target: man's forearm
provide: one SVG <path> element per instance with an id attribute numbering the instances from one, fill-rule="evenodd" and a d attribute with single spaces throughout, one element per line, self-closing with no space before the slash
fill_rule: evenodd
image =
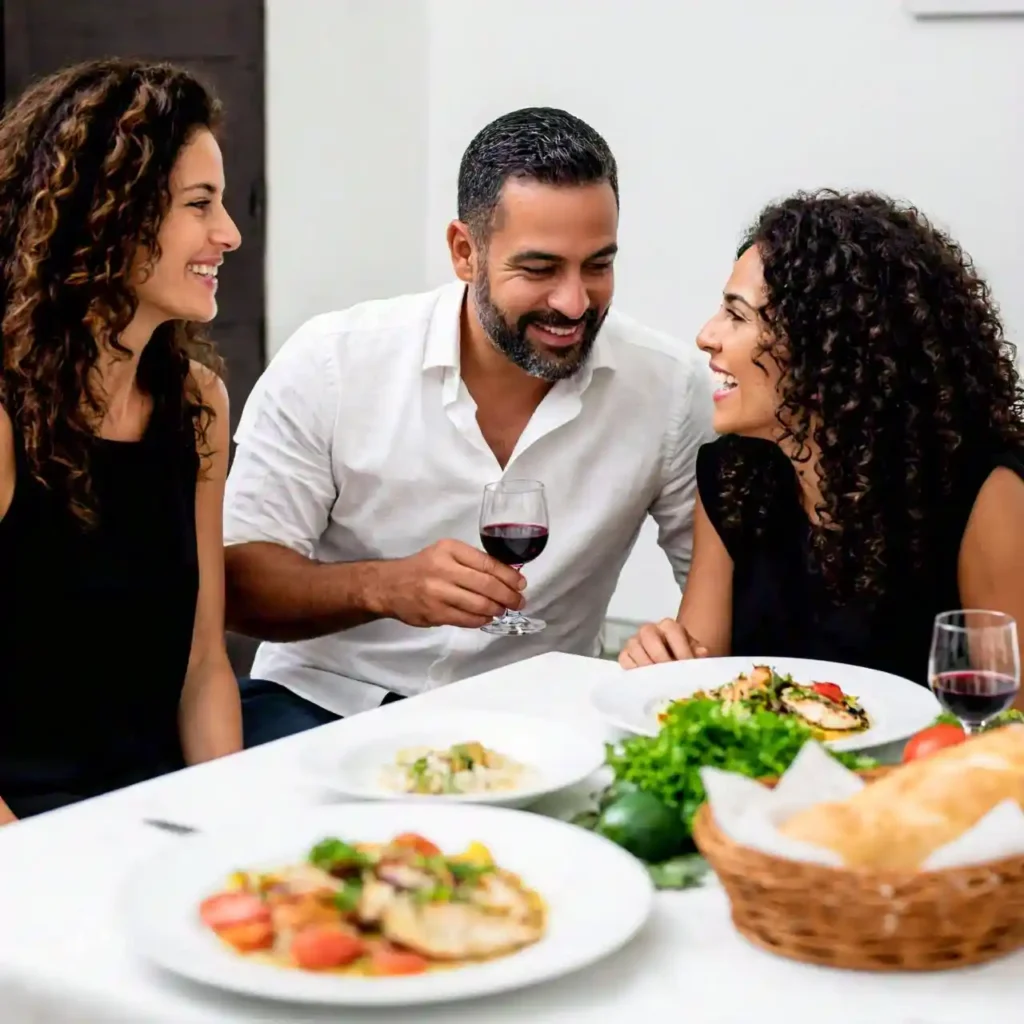
<path id="1" fill-rule="evenodd" d="M 0 797 L 0 826 L 11 823 L 17 820 L 14 814 L 10 810 L 6 803 Z"/>
<path id="2" fill-rule="evenodd" d="M 374 561 L 326 564 L 314 561 L 280 545 L 259 542 L 231 546 L 225 549 L 226 577 L 226 617 L 228 629 L 261 639 L 286 642 L 323 636 L 386 617 L 383 577 L 388 563 Z"/>

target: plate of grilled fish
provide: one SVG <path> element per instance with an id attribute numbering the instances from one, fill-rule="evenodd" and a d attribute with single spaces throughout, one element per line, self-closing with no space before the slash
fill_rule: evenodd
<path id="1" fill-rule="evenodd" d="M 614 726 L 635 734 L 656 735 L 673 703 L 704 698 L 722 703 L 723 708 L 741 715 L 759 709 L 796 719 L 807 725 L 815 738 L 837 750 L 867 749 L 903 740 L 932 722 L 941 709 L 929 689 L 900 677 L 869 669 L 837 663 L 788 658 L 751 658 L 730 657 L 698 659 L 651 666 L 607 678 L 594 689 L 591 699 L 597 711 Z"/>
<path id="2" fill-rule="evenodd" d="M 200 983 L 256 997 L 300 1003 L 354 1006 L 415 1005 L 476 997 L 537 983 L 589 965 L 625 945 L 645 923 L 653 904 L 653 886 L 644 865 L 609 840 L 558 820 L 509 809 L 474 805 L 359 802 L 301 813 L 267 827 L 254 824 L 175 842 L 130 875 L 121 892 L 120 911 L 133 948 L 161 968 Z"/>

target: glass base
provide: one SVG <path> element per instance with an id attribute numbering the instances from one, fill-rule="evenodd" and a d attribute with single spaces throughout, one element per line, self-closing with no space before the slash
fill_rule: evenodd
<path id="1" fill-rule="evenodd" d="M 543 620 L 527 617 L 517 613 L 506 613 L 503 617 L 494 618 L 491 622 L 480 627 L 481 631 L 493 635 L 505 636 L 528 635 L 538 633 L 546 628 L 546 624 Z"/>

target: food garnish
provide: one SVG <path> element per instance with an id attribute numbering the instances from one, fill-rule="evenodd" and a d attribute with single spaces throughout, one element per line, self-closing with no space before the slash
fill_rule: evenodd
<path id="1" fill-rule="evenodd" d="M 515 790 L 522 785 L 528 769 L 511 758 L 489 749 L 474 740 L 441 749 L 418 747 L 398 751 L 395 763 L 384 769 L 383 784 L 392 791 L 420 795 L 446 795 Z"/>
<path id="2" fill-rule="evenodd" d="M 713 690 L 696 692 L 692 696 L 674 701 L 657 717 L 663 723 L 668 710 L 675 705 L 693 700 L 707 699 L 720 702 L 725 709 L 741 715 L 753 710 L 769 711 L 778 715 L 797 718 L 810 726 L 816 739 L 829 740 L 867 730 L 870 726 L 868 715 L 855 697 L 845 694 L 838 684 L 828 681 L 815 681 L 806 686 L 795 682 L 791 675 L 778 674 L 770 666 L 760 665 Z"/>
<path id="3" fill-rule="evenodd" d="M 739 714 L 719 700 L 704 697 L 674 703 L 665 713 L 663 727 L 655 737 L 637 736 L 607 748 L 607 762 L 614 771 L 615 781 L 599 796 L 597 809 L 574 819 L 579 824 L 596 830 L 645 861 L 655 882 L 660 888 L 684 888 L 699 882 L 703 861 L 695 855 L 691 834 L 693 819 L 706 794 L 698 771 L 707 765 L 759 779 L 783 775 L 807 741 L 817 737 L 806 721 L 791 715 L 781 715 L 756 707 Z M 830 755 L 854 771 L 875 767 L 877 762 L 867 757 L 827 749 Z"/>
<path id="4" fill-rule="evenodd" d="M 238 871 L 229 878 L 227 888 L 204 899 L 199 908 L 200 920 L 235 952 L 281 967 L 364 975 L 416 974 L 442 964 L 448 967 L 507 954 L 540 940 L 546 928 L 546 909 L 542 898 L 515 875 L 498 866 L 485 846 L 475 842 L 459 855 L 446 856 L 435 843 L 415 833 L 405 833 L 386 843 L 350 843 L 332 836 L 319 841 L 309 852 L 305 861 L 265 873 Z"/>

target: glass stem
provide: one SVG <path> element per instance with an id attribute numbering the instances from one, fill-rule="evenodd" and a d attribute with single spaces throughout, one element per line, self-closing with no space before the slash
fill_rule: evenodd
<path id="1" fill-rule="evenodd" d="M 514 611 L 510 609 L 506 608 L 501 617 L 500 621 L 507 624 L 514 624 L 522 620 L 525 617 L 518 611 Z M 522 564 L 516 564 L 509 566 L 519 572 L 521 572 Z"/>

